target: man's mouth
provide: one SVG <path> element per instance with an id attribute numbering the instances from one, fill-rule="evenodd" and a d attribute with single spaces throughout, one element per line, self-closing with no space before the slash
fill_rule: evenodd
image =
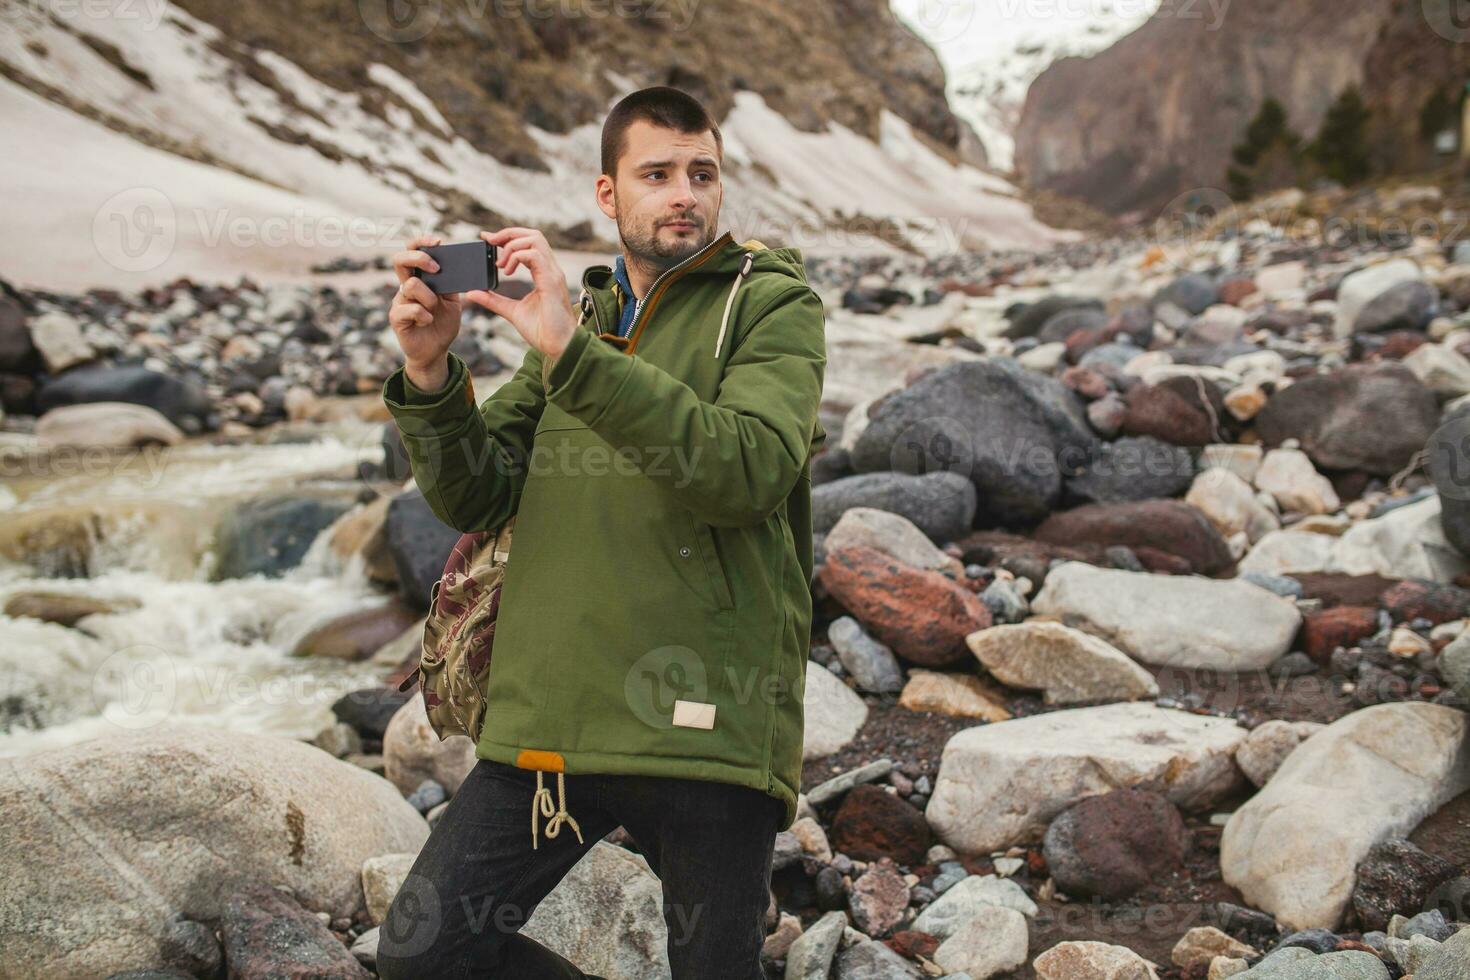
<path id="1" fill-rule="evenodd" d="M 695 222 L 681 220 L 679 221 L 668 222 L 663 226 L 679 230 L 692 230 L 698 227 Z"/>

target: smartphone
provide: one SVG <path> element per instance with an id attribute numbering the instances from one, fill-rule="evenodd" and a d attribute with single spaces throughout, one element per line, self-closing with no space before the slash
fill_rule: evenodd
<path id="1" fill-rule="evenodd" d="M 435 294 L 458 293 L 471 290 L 495 290 L 498 285 L 498 271 L 496 263 L 496 247 L 481 240 L 420 248 L 438 263 L 439 271 L 432 274 L 416 268 L 411 270 L 412 275 L 423 280 Z"/>

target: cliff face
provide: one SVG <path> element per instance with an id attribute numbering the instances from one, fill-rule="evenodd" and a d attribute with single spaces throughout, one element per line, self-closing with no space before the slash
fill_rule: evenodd
<path id="1" fill-rule="evenodd" d="M 527 125 L 558 134 L 601 117 L 610 99 L 640 87 L 668 83 L 696 95 L 721 119 L 733 108 L 735 90 L 754 91 L 799 130 L 817 133 L 831 120 L 877 140 L 880 108 L 885 106 L 953 154 L 960 144 L 960 125 L 946 103 L 944 73 L 935 53 L 890 14 L 886 0 L 839 0 L 791 6 L 778 0 L 748 0 L 739 4 L 673 0 L 547 3 L 522 0 L 444 0 L 402 7 L 410 13 L 392 21 L 393 0 L 303 0 L 287 5 L 216 0 L 182 0 L 178 5 L 236 42 L 233 50 L 248 68 L 255 50 L 274 52 L 329 86 L 346 91 L 375 89 L 367 67 L 381 62 L 410 79 L 474 148 L 512 166 L 541 170 L 547 166 Z"/>
<path id="2" fill-rule="evenodd" d="M 1314 135 L 1330 105 L 1348 85 L 1360 85 L 1371 107 L 1414 102 L 1416 86 L 1385 75 L 1407 71 L 1416 50 L 1452 46 L 1426 25 L 1417 0 L 1234 0 L 1214 13 L 1209 4 L 1170 0 L 1147 23 L 1095 57 L 1060 59 L 1032 83 L 1017 131 L 1016 164 L 1027 184 L 1073 195 L 1112 213 L 1156 210 L 1181 191 L 1223 187 L 1231 150 L 1266 97 L 1277 97 L 1297 134 Z M 1382 43 L 1392 25 L 1397 42 Z"/>

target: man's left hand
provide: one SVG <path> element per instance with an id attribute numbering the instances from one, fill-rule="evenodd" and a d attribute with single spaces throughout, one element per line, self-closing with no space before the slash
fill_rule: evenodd
<path id="1" fill-rule="evenodd" d="M 517 300 L 492 291 L 475 290 L 462 293 L 463 299 L 481 306 L 511 322 L 527 343 L 549 357 L 559 356 L 573 335 L 577 320 L 568 293 L 566 278 L 545 237 L 539 230 L 521 227 L 509 227 L 493 232 L 482 232 L 480 238 L 497 247 L 497 263 L 502 277 L 512 274 L 523 264 L 530 271 L 534 286 L 533 291 Z"/>

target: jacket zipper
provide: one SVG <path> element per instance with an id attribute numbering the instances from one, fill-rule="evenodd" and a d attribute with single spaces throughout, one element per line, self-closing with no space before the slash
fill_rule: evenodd
<path id="1" fill-rule="evenodd" d="M 731 233 L 727 231 L 704 249 L 663 273 L 656 279 L 648 291 L 645 299 L 636 307 L 634 317 L 629 327 L 627 353 L 631 355 L 635 349 L 641 333 L 654 306 L 667 288 L 674 280 L 702 264 L 719 251 L 728 240 L 733 240 Z"/>

